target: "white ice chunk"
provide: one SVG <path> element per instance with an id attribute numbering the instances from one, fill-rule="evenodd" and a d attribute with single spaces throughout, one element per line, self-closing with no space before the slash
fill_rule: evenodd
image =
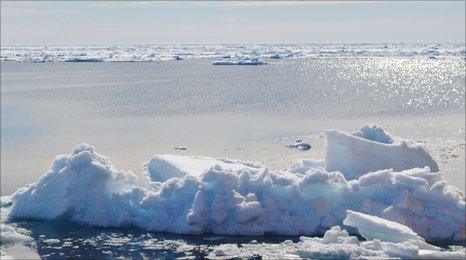
<path id="1" fill-rule="evenodd" d="M 214 247 L 208 257 L 214 259 L 219 258 L 223 259 L 236 258 L 246 259 L 260 256 L 263 259 L 365 259 L 417 259 L 421 258 L 440 259 L 464 259 L 465 252 L 458 250 L 425 250 L 421 249 L 416 245 L 406 241 L 401 243 L 387 242 L 375 240 L 360 242 L 357 237 L 349 235 L 347 231 L 342 229 L 338 226 L 335 226 L 327 230 L 322 238 L 316 237 L 300 237 L 300 241 L 295 243 L 289 240 L 283 242 L 278 244 L 260 243 L 247 243 L 239 245 L 233 244 L 224 244 Z"/>
<path id="2" fill-rule="evenodd" d="M 16 227 L 13 225 L 6 224 L 2 223 L 0 223 L 0 244 L 18 243 L 19 242 L 26 244 L 30 244 L 33 243 L 33 238 L 29 236 L 28 231 L 24 229 Z"/>
<path id="3" fill-rule="evenodd" d="M 346 133 L 336 130 L 330 130 L 325 132 L 326 144 L 326 154 L 325 152 L 326 167 L 328 171 L 339 171 L 343 173 L 347 179 L 355 179 L 369 172 L 385 169 L 392 169 L 399 171 L 415 168 L 421 168 L 428 166 L 433 173 L 439 171 L 438 165 L 426 149 L 424 145 L 407 140 L 396 139 L 383 131 L 379 126 L 374 124 L 363 126 L 360 130 L 353 133 Z"/>
<path id="4" fill-rule="evenodd" d="M 355 227 L 361 235 L 368 240 L 378 239 L 382 241 L 393 242 L 397 243 L 408 242 L 422 249 L 434 250 L 438 250 L 439 248 L 426 243 L 424 239 L 416 234 L 413 230 L 406 226 L 399 223 L 363 213 L 350 210 L 346 210 L 347 215 L 343 222 L 347 226 Z"/>

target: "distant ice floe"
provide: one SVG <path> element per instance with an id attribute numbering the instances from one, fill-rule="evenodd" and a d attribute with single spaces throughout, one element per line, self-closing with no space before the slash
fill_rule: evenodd
<path id="1" fill-rule="evenodd" d="M 81 57 L 75 57 L 69 58 L 63 61 L 68 62 L 101 62 L 105 61 L 101 58 L 93 57 L 88 57 L 85 56 Z"/>
<path id="2" fill-rule="evenodd" d="M 21 218 L 47 220 L 68 220 L 87 225 L 106 227 L 136 227 L 144 230 L 168 232 L 181 234 L 256 235 L 270 234 L 295 235 L 314 235 L 325 234 L 323 238 L 302 238 L 299 243 L 284 242 L 283 246 L 290 249 L 290 256 L 303 257 L 341 257 L 376 256 L 414 257 L 464 257 L 464 252 L 444 252 L 424 241 L 454 240 L 465 241 L 465 198 L 463 193 L 453 186 L 448 185 L 439 172 L 432 172 L 429 166 L 430 161 L 424 158 L 424 147 L 411 141 L 403 153 L 412 160 L 418 160 L 413 169 L 400 168 L 399 150 L 380 148 L 380 145 L 402 145 L 397 138 L 391 136 L 375 125 L 366 125 L 359 131 L 349 134 L 333 130 L 326 133 L 339 133 L 335 135 L 326 135 L 327 145 L 333 145 L 327 152 L 327 159 L 340 155 L 342 163 L 354 164 L 342 169 L 358 169 L 350 172 L 326 169 L 328 161 L 301 160 L 283 171 L 270 171 L 264 164 L 196 156 L 164 155 L 155 156 L 144 165 L 140 175 L 116 169 L 107 157 L 97 153 L 92 146 L 85 144 L 76 146 L 70 154 L 57 156 L 49 171 L 35 183 L 19 189 L 10 197 L 3 197 L 9 221 Z M 246 248 L 222 245 L 213 252 L 211 256 L 224 256 L 232 252 L 238 254 Z M 350 232 L 366 237 L 369 241 L 361 242 L 336 226 L 346 226 Z M 363 162 L 371 163 L 369 170 L 361 166 Z M 361 140 L 350 142 L 351 150 L 346 146 L 350 138 Z M 369 150 L 378 155 L 375 160 Z"/>
<path id="3" fill-rule="evenodd" d="M 213 65 L 263 65 L 267 64 L 267 63 L 259 58 L 249 58 L 245 57 L 247 58 L 235 59 L 230 59 L 232 58 L 225 59 L 225 58 L 221 60 L 215 61 L 214 60 Z"/>
<path id="4" fill-rule="evenodd" d="M 200 45 L 196 44 L 174 45 L 117 45 L 113 46 L 103 45 L 71 46 L 2 46 L 0 60 L 5 61 L 30 62 L 127 62 L 152 62 L 173 60 L 196 59 L 234 57 L 240 58 L 245 57 L 257 57 L 265 59 L 289 59 L 333 57 L 337 58 L 346 57 L 382 57 L 413 58 L 427 58 L 431 59 L 442 58 L 466 58 L 466 49 L 463 43 L 436 43 L 432 44 L 418 43 L 380 43 L 376 44 L 364 43 L 356 43 L 354 44 L 235 44 Z M 237 64 L 242 63 L 238 60 Z"/>

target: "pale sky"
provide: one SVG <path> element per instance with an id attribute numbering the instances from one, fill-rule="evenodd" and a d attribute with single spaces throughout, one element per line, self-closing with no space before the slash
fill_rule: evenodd
<path id="1" fill-rule="evenodd" d="M 1 45 L 73 45 L 96 44 L 147 44 L 212 43 L 283 43 L 400 42 L 465 42 L 465 1 L 439 2 L 426 1 L 402 2 L 356 2 L 291 2 L 109 2 L 1 2 Z"/>

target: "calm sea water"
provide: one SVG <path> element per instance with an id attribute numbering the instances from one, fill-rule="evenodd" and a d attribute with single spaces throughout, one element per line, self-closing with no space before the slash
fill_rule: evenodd
<path id="1" fill-rule="evenodd" d="M 425 143 L 439 163 L 442 171 L 450 182 L 464 189 L 464 145 L 465 59 L 329 58 L 328 59 L 278 60 L 264 66 L 212 66 L 212 60 L 189 60 L 154 63 L 25 63 L 1 62 L 1 195 L 8 195 L 20 187 L 37 180 L 47 170 L 55 155 L 70 152 L 74 145 L 85 142 L 95 145 L 99 153 L 108 155 L 118 168 L 138 171 L 141 164 L 157 153 L 196 154 L 264 162 L 274 169 L 284 168 L 297 158 L 323 158 L 324 143 L 322 130 L 336 128 L 348 131 L 356 129 L 365 123 L 377 122 L 394 135 L 412 139 Z M 19 225 L 30 230 L 38 243 L 38 254 L 45 256 L 105 256 L 110 251 L 113 256 L 136 256 L 143 251 L 150 256 L 182 256 L 171 243 L 164 244 L 165 235 L 129 230 L 110 230 L 71 226 L 65 223 L 23 222 Z M 202 256 L 202 245 L 211 243 L 201 237 L 169 237 L 170 241 L 180 239 L 195 246 L 188 251 Z M 310 151 L 301 152 L 284 147 L 297 139 L 308 141 L 314 146 Z M 42 243 L 47 238 L 58 238 L 69 243 L 70 247 L 62 248 Z M 150 241 L 161 248 L 143 250 L 140 242 Z M 237 241 L 251 238 L 221 238 L 218 243 Z M 271 241 L 282 241 L 286 238 L 262 238 Z M 174 147 L 187 147 L 186 151 L 174 150 Z M 122 248 L 118 241 L 126 241 Z"/>

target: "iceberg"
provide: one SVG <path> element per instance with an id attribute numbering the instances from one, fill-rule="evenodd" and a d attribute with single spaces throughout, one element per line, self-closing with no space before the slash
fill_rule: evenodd
<path id="1" fill-rule="evenodd" d="M 428 152 L 424 145 L 410 140 L 404 140 L 393 137 L 376 124 L 371 124 L 363 126 L 359 131 L 351 133 L 346 133 L 336 130 L 330 130 L 325 132 L 326 144 L 325 161 L 326 159 L 326 169 L 329 171 L 339 171 L 345 175 L 347 179 L 355 179 L 367 173 L 379 170 L 388 169 L 392 169 L 399 171 L 428 166 L 432 172 L 438 172 L 439 168 L 436 162 Z"/>
<path id="2" fill-rule="evenodd" d="M 395 229 L 390 232 L 376 226 L 367 232 L 382 231 L 389 235 L 395 232 L 419 236 L 428 241 L 451 240 L 465 240 L 465 195 L 453 186 L 447 184 L 440 172 L 431 172 L 429 167 L 397 171 L 391 168 L 367 173 L 355 179 L 339 171 L 330 171 L 325 168 L 326 161 L 301 160 L 284 170 L 272 171 L 260 163 L 197 156 L 157 155 L 144 164 L 140 173 L 116 169 L 108 157 L 98 154 L 93 146 L 83 144 L 75 147 L 70 154 L 57 156 L 46 173 L 36 182 L 19 189 L 9 197 L 2 198 L 2 202 L 9 210 L 8 219 L 68 220 L 83 224 L 104 227 L 136 227 L 144 230 L 186 234 L 249 235 L 277 234 L 284 235 L 321 235 L 334 226 L 343 226 L 345 217 L 347 224 L 359 227 L 359 223 L 386 223 L 390 220 L 408 227 L 413 231 Z M 347 217 L 347 209 L 374 216 L 374 218 L 363 218 L 352 213 Z M 384 163 L 396 157 L 388 151 Z M 388 139 L 379 133 L 377 138 Z"/>

